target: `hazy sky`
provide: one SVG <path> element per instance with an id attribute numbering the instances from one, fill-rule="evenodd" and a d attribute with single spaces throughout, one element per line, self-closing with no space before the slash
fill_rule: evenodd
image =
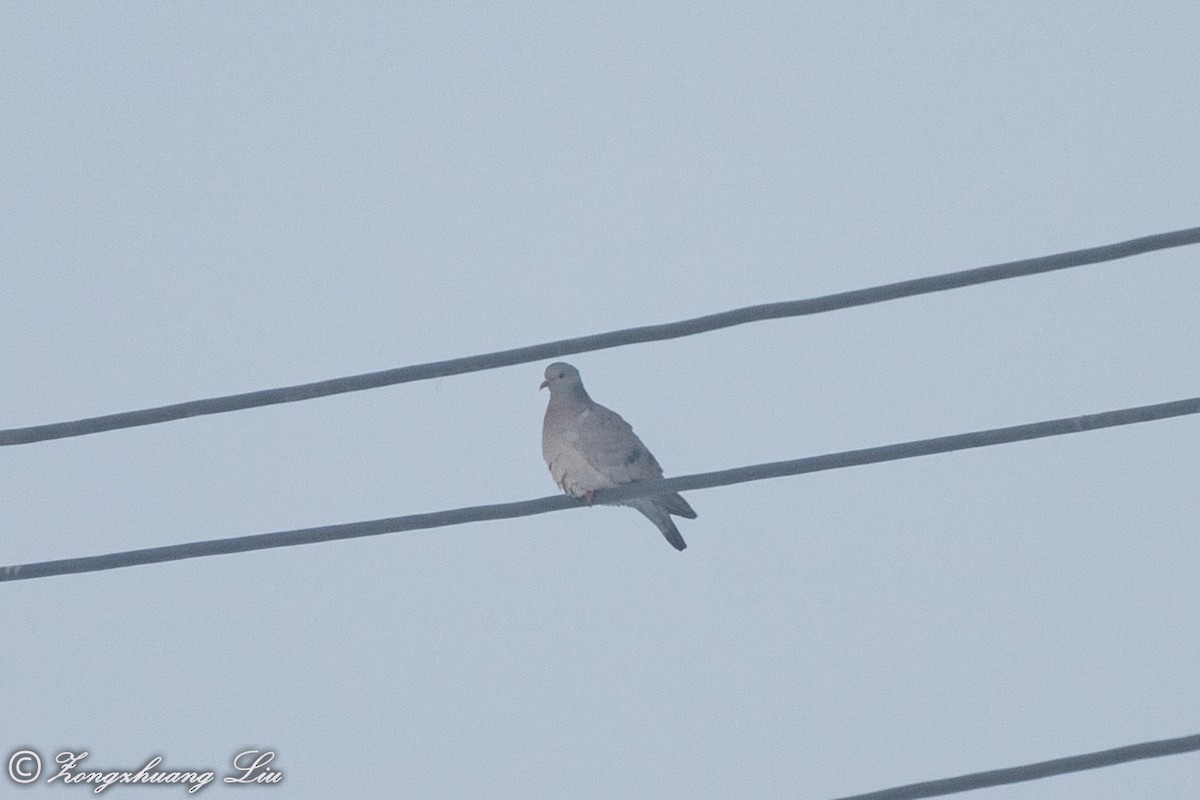
<path id="1" fill-rule="evenodd" d="M 290 4 L 10 3 L 0 6 L 0 427 L 31 425 L 429 361 L 1064 251 L 1200 224 L 1200 5 L 1193 3 Z M 597 507 L 498 522 L 3 585 L 2 753 L 89 751 L 84 767 L 135 770 L 159 754 L 165 768 L 230 769 L 242 749 L 273 749 L 281 787 L 206 786 L 197 796 L 468 798 L 824 798 L 1200 731 L 1198 419 L 1185 419 L 688 494 L 700 518 L 680 523 L 690 549 L 679 554 L 634 510 Z M 654 344 L 573 356 L 594 399 L 619 410 L 674 475 L 1197 396 L 1197 248 L 1185 248 L 1096 267 Z M 0 451 L 0 566 L 555 494 L 540 453 L 542 362 L 494 371 Z M 1193 754 L 976 793 L 987 800 L 1193 798 L 1200 777 Z M 111 787 L 104 797 L 185 797 L 184 787 Z M 26 796 L 90 796 L 90 788 L 37 785 Z"/>

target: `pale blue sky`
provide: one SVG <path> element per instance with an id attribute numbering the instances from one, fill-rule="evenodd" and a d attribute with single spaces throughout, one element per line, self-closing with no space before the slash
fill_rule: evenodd
<path id="1" fill-rule="evenodd" d="M 7 4 L 0 8 L 0 366 L 0 428 L 35 424 L 380 369 L 1035 256 L 1200 224 L 1200 5 L 1065 3 L 606 4 Z M 0 586 L 8 626 L 0 692 L 4 750 L 87 748 L 91 767 L 136 768 L 158 753 L 167 765 L 219 768 L 251 744 L 276 749 L 286 787 L 253 790 L 264 797 L 543 798 L 823 798 L 1200 731 L 1196 419 L 1188 419 L 688 494 L 700 517 L 680 525 L 690 549 L 680 555 L 635 511 L 606 508 Z M 680 340 L 573 356 L 593 397 L 623 414 L 673 475 L 1196 396 L 1200 289 L 1192 247 L 1091 268 Z M 556 491 L 540 455 L 542 363 L 0 452 L 1 565 L 543 496 Z M 1200 772 L 1192 755 L 976 793 L 987 800 L 1190 798 Z M 183 789 L 115 787 L 105 795 L 184 796 Z"/>

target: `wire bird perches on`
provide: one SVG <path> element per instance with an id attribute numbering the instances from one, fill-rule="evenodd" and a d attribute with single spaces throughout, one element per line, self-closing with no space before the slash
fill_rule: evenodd
<path id="1" fill-rule="evenodd" d="M 648 495 L 707 488 L 922 456 L 1092 430 L 1200 413 L 1200 397 L 1177 401 L 889 445 L 625 485 L 595 492 L 596 503 L 612 503 Z M 174 545 L 93 556 L 0 567 L 0 582 L 113 569 L 138 565 L 455 525 L 470 522 L 511 518 L 579 507 L 578 501 L 564 495 L 525 501 L 463 508 L 444 511 Z"/>
<path id="2" fill-rule="evenodd" d="M 820 313 L 1120 259 L 1159 250 L 1200 243 L 1200 226 L 1158 234 L 1107 245 L 905 281 L 807 299 L 752 306 L 675 322 L 631 328 L 518 348 L 266 390 L 210 398 L 71 421 L 0 430 L 0 446 L 10 446 L 161 423 L 196 416 L 209 415 L 316 398 L 560 357 L 570 354 L 688 336 L 754 322 Z"/>

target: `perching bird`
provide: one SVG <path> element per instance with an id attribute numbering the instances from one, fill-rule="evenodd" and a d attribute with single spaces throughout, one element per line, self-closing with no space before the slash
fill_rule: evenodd
<path id="1" fill-rule="evenodd" d="M 594 402 L 584 388 L 578 370 L 570 364 L 558 362 L 547 367 L 541 388 L 550 388 L 550 397 L 544 420 L 542 442 L 543 454 L 553 478 L 567 494 L 591 503 L 595 490 L 663 477 L 663 469 L 625 420 L 609 409 Z M 697 514 L 677 492 L 633 499 L 622 503 L 638 510 L 656 525 L 671 545 L 682 551 L 686 545 L 672 519 L 671 514 L 691 519 Z"/>

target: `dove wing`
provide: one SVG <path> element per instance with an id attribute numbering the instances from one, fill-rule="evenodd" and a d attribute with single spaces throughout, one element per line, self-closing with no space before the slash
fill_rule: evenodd
<path id="1" fill-rule="evenodd" d="M 578 438 L 576 445 L 581 456 L 598 472 L 617 485 L 663 477 L 663 470 L 657 461 L 633 431 L 631 426 L 618 414 L 603 406 L 595 404 L 578 421 Z"/>

